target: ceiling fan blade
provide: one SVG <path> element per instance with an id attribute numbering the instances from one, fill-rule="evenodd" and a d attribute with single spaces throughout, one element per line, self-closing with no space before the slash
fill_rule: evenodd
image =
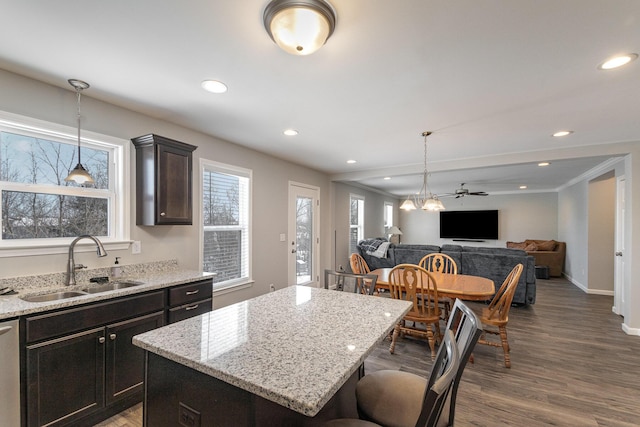
<path id="1" fill-rule="evenodd" d="M 480 192 L 470 192 L 469 195 L 480 196 L 488 196 L 488 193 L 482 191 Z"/>

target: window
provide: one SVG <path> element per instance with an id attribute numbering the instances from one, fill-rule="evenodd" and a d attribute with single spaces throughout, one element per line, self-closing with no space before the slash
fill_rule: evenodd
<path id="1" fill-rule="evenodd" d="M 388 202 L 384 202 L 384 225 L 385 233 L 389 228 L 393 226 L 393 203 Z"/>
<path id="2" fill-rule="evenodd" d="M 246 283 L 251 280 L 250 261 L 250 241 L 251 231 L 250 227 L 251 171 L 201 159 L 202 181 L 202 270 L 209 272 L 215 272 L 214 283 L 218 284 L 220 288 Z"/>
<path id="3" fill-rule="evenodd" d="M 71 128 L 0 112 L 0 215 L 2 222 L 0 241 L 1 256 L 11 256 L 19 254 L 10 250 L 32 250 L 28 254 L 61 252 L 50 247 L 66 248 L 72 239 L 82 234 L 92 234 L 105 243 L 128 240 L 129 232 L 128 194 L 123 185 L 123 172 L 128 165 L 128 152 L 123 149 L 129 142 L 87 132 L 83 137 L 81 146 L 82 162 L 94 178 L 95 184 L 84 186 L 63 180 L 77 163 L 77 129 Z"/>
<path id="4" fill-rule="evenodd" d="M 356 245 L 359 241 L 364 239 L 364 197 L 355 195 L 350 195 L 350 220 L 349 247 L 350 253 L 356 253 L 357 251 Z"/>

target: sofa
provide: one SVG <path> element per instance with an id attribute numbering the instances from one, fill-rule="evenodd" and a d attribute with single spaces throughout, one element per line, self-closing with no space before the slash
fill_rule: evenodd
<path id="1" fill-rule="evenodd" d="M 534 304 L 536 295 L 536 282 L 534 257 L 527 254 L 524 250 L 517 249 L 490 247 L 476 247 L 446 244 L 441 246 L 433 245 L 402 244 L 396 245 L 392 243 L 387 246 L 386 257 L 373 256 L 364 248 L 368 247 L 361 242 L 357 246 L 358 252 L 365 260 L 371 270 L 379 268 L 390 268 L 403 263 L 417 264 L 427 254 L 440 252 L 451 256 L 457 263 L 459 273 L 484 277 L 493 280 L 497 290 L 508 274 L 518 263 L 523 263 L 524 269 L 518 283 L 513 300 L 513 304 L 522 305 Z"/>
<path id="2" fill-rule="evenodd" d="M 558 242 L 554 240 L 541 240 L 529 239 L 522 242 L 507 242 L 507 248 L 520 249 L 525 251 L 530 255 L 534 257 L 536 266 L 547 266 L 549 271 L 549 276 L 554 277 L 561 277 L 564 269 L 566 250 L 566 242 Z"/>

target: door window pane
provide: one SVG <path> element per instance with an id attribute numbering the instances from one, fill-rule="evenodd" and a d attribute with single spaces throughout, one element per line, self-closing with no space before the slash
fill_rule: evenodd
<path id="1" fill-rule="evenodd" d="M 302 284 L 310 282 L 314 272 L 312 271 L 313 241 L 313 198 L 298 196 L 296 200 L 296 280 L 297 284 Z"/>

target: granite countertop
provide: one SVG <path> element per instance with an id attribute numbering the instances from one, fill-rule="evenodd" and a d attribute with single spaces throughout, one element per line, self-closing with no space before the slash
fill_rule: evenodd
<path id="1" fill-rule="evenodd" d="M 21 296 L 37 294 L 44 294 L 57 291 L 72 291 L 100 285 L 95 283 L 89 283 L 89 277 L 108 275 L 108 270 L 101 270 L 87 271 L 77 274 L 77 286 L 64 286 L 64 273 L 57 273 L 48 275 L 21 277 L 0 280 L 0 287 L 9 286 L 18 291 L 18 295 L 0 296 L 0 319 L 5 319 L 57 309 L 120 297 L 192 282 L 213 277 L 213 273 L 180 269 L 174 260 L 151 263 L 127 266 L 127 275 L 110 281 L 132 281 L 141 282 L 141 285 L 110 291 L 45 302 L 29 302 L 22 300 Z"/>
<path id="2" fill-rule="evenodd" d="M 308 416 L 314 416 L 358 368 L 373 349 L 392 329 L 411 307 L 411 302 L 300 286 L 292 286 L 148 332 L 134 337 L 132 343 L 144 349 L 238 387 Z"/>

